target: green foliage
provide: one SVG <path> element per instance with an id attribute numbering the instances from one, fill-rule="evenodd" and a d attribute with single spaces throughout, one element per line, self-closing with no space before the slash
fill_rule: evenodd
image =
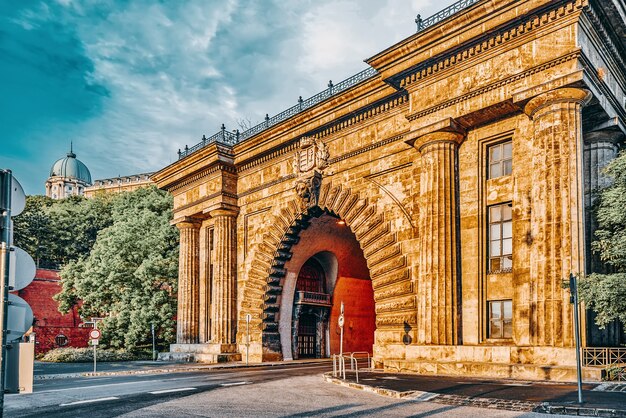
<path id="1" fill-rule="evenodd" d="M 605 375 L 603 376 L 603 380 L 608 381 L 626 381 L 626 366 L 617 365 L 609 367 L 605 370 Z"/>
<path id="2" fill-rule="evenodd" d="M 579 282 L 579 289 L 580 295 L 587 305 L 597 313 L 596 319 L 596 323 L 602 327 L 617 319 L 626 325 L 626 273 L 617 273 L 613 274 L 593 274 L 584 279 Z"/>
<path id="3" fill-rule="evenodd" d="M 75 196 L 60 200 L 55 200 L 42 196 L 27 196 L 25 211 L 15 218 L 14 235 L 15 245 L 23 249 L 33 256 L 38 266 L 43 267 L 56 268 L 76 259 L 88 255 L 96 240 L 98 231 L 112 224 L 111 208 L 114 197 L 110 195 L 102 195 L 92 199 Z"/>
<path id="4" fill-rule="evenodd" d="M 80 300 L 80 312 L 83 317 L 105 317 L 100 327 L 103 332 L 101 343 L 107 346 L 132 350 L 138 346 L 151 342 L 150 325 L 155 324 L 159 343 L 166 344 L 174 340 L 174 318 L 176 311 L 176 292 L 178 268 L 178 232 L 169 224 L 172 214 L 172 199 L 170 195 L 153 187 L 116 195 L 112 201 L 111 212 L 112 224 L 100 231 L 89 255 L 67 263 L 61 271 L 63 290 L 57 297 L 60 303 L 60 310 L 66 312 Z"/>
<path id="5" fill-rule="evenodd" d="M 605 263 L 611 273 L 607 274 L 593 274 L 580 281 L 580 295 L 584 302 L 597 313 L 596 323 L 602 327 L 617 319 L 626 325 L 626 153 L 623 152 L 607 166 L 606 172 L 613 180 L 612 185 L 601 191 L 596 212 L 598 224 L 598 229 L 595 234 L 596 239 L 592 245 L 593 250 L 600 255 L 601 260 Z"/>

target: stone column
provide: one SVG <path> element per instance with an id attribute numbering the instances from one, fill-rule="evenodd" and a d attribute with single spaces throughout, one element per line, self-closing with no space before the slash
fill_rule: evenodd
<path id="1" fill-rule="evenodd" d="M 236 237 L 236 220 L 237 212 L 233 210 L 217 209 L 210 212 L 211 217 L 214 218 L 214 247 L 212 296 L 211 315 L 211 342 L 222 345 L 235 344 L 236 332 L 236 316 L 237 286 L 236 274 L 237 270 L 236 259 L 237 242 Z M 234 351 L 234 347 L 224 347 L 224 351 Z"/>
<path id="2" fill-rule="evenodd" d="M 582 131 L 581 127 L 582 107 L 591 99 L 588 91 L 576 88 L 562 88 L 542 94 L 529 101 L 524 110 L 533 122 L 532 191 L 531 200 L 530 263 L 530 287 L 529 332 L 531 345 L 563 347 L 574 346 L 572 306 L 569 302 L 569 293 L 561 284 L 572 274 L 584 273 L 584 236 L 582 166 Z"/>
<path id="3" fill-rule="evenodd" d="M 591 249 L 591 243 L 594 239 L 594 234 L 597 227 L 597 223 L 596 218 L 593 213 L 593 205 L 597 197 L 600 190 L 610 185 L 610 179 L 602 172 L 608 163 L 614 159 L 618 153 L 618 143 L 624 135 L 620 131 L 606 130 L 601 130 L 584 134 L 584 153 L 583 157 L 584 173 L 584 185 L 586 229 L 585 239 L 586 267 L 587 273 L 597 272 L 601 272 L 601 264 L 599 259 L 593 256 Z"/>
<path id="4" fill-rule="evenodd" d="M 419 234 L 420 246 L 418 291 L 418 321 L 417 344 L 436 344 L 445 345 L 458 343 L 460 322 L 457 316 L 461 313 L 458 308 L 458 249 L 457 245 L 458 231 L 457 218 L 458 214 L 457 189 L 457 148 L 465 136 L 456 132 L 433 132 L 419 137 L 414 144 L 421 154 Z"/>
<path id="5" fill-rule="evenodd" d="M 200 223 L 194 220 L 186 220 L 176 224 L 180 232 L 179 268 L 178 291 L 177 330 L 177 344 L 195 344 L 199 342 L 199 268 L 199 237 Z"/>

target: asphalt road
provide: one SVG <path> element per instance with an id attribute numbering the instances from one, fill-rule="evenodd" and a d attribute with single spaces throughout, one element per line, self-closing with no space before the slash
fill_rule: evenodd
<path id="1" fill-rule="evenodd" d="M 380 417 L 397 417 L 456 416 L 465 418 L 478 415 L 508 417 L 522 416 L 528 417 L 541 415 L 507 411 L 487 410 L 464 406 L 444 405 L 413 400 L 398 400 L 324 382 L 321 374 L 331 368 L 329 362 L 318 364 L 284 364 L 267 367 L 220 369 L 147 375 L 102 376 L 43 380 L 37 381 L 34 394 L 5 395 L 5 417 L 112 417 L 116 416 L 135 417 L 173 417 L 192 416 L 215 417 L 359 417 L 363 416 Z"/>

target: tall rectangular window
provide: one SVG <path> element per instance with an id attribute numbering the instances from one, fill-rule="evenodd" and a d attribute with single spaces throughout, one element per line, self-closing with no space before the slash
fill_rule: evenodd
<path id="1" fill-rule="evenodd" d="M 500 339 L 508 339 L 512 338 L 512 300 L 501 300 L 499 301 L 489 301 L 489 328 L 488 332 L 489 338 Z"/>
<path id="2" fill-rule="evenodd" d="M 510 175 L 512 171 L 512 141 L 508 141 L 500 144 L 493 145 L 488 148 L 489 152 L 489 171 L 488 178 L 490 179 Z"/>
<path id="3" fill-rule="evenodd" d="M 488 235 L 489 245 L 489 273 L 509 272 L 512 267 L 512 212 L 511 203 L 489 207 L 489 231 Z"/>

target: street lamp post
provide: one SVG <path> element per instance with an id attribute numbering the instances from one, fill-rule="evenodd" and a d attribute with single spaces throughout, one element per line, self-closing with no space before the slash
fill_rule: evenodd
<path id="1" fill-rule="evenodd" d="M 577 278 L 570 272 L 569 283 L 571 298 L 570 302 L 574 302 L 574 326 L 575 336 L 576 356 L 577 378 L 578 404 L 583 404 L 582 391 L 582 371 L 580 355 L 581 348 L 579 314 L 579 301 L 577 287 Z"/>

